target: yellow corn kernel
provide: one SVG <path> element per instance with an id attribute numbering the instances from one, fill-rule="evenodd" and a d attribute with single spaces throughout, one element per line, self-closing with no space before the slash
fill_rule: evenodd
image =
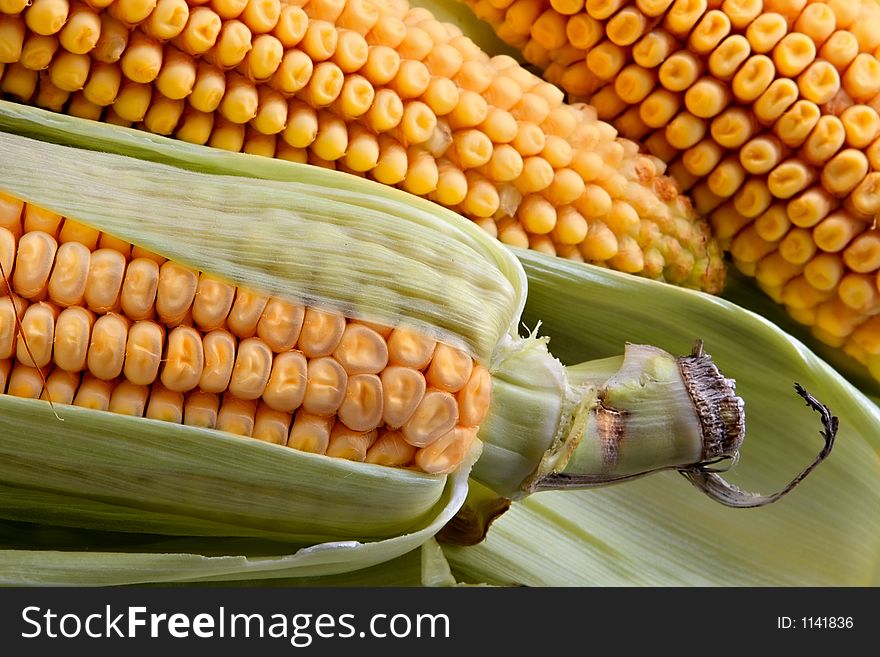
<path id="1" fill-rule="evenodd" d="M 837 205 L 836 201 L 821 185 L 806 190 L 790 201 L 786 206 L 787 215 L 793 224 L 802 227 L 812 227 L 827 216 Z"/>
<path id="2" fill-rule="evenodd" d="M 280 0 L 249 0 L 240 16 L 240 17 L 255 34 L 263 34 L 272 31 L 277 25 L 282 14 L 283 4 Z"/>
<path id="3" fill-rule="evenodd" d="M 16 345 L 16 360 L 28 367 L 43 368 L 51 362 L 53 346 L 55 335 L 55 324 L 59 311 L 58 307 L 53 304 L 41 302 L 29 305 L 20 321 L 19 332 Z"/>
<path id="4" fill-rule="evenodd" d="M 308 361 L 306 390 L 303 400 L 302 409 L 310 415 L 327 416 L 336 413 L 344 399 L 348 376 L 340 364 L 331 357 L 317 357 Z"/>
<path id="5" fill-rule="evenodd" d="M 184 397 L 183 393 L 170 390 L 158 383 L 151 387 L 149 397 L 144 416 L 149 419 L 160 420 L 166 422 L 180 423 L 183 421 L 184 409 Z"/>
<path id="6" fill-rule="evenodd" d="M 399 431 L 389 430 L 382 430 L 373 444 L 368 449 L 364 460 L 368 463 L 391 466 L 404 466 L 411 463 L 416 453 L 416 448 L 408 444 Z"/>
<path id="7" fill-rule="evenodd" d="M 799 100 L 792 105 L 790 109 L 783 113 L 774 125 L 773 130 L 783 143 L 790 147 L 797 147 L 801 145 L 820 118 L 821 113 L 815 103 L 805 100 Z"/>
<path id="8" fill-rule="evenodd" d="M 158 287 L 159 273 L 159 265 L 154 261 L 147 258 L 137 258 L 128 263 L 121 291 L 121 308 L 128 318 L 136 321 L 151 318 L 154 313 L 155 301 Z"/>
<path id="9" fill-rule="evenodd" d="M 841 251 L 858 235 L 868 227 L 865 223 L 845 210 L 841 210 L 830 214 L 813 229 L 813 238 L 817 246 L 825 252 L 836 253 Z"/>
<path id="10" fill-rule="evenodd" d="M 291 427 L 287 444 L 289 447 L 309 452 L 322 454 L 326 452 L 334 422 L 333 417 L 323 417 L 311 415 L 300 409 L 295 415 L 292 427 Z"/>
<path id="11" fill-rule="evenodd" d="M 198 332 L 191 327 L 177 326 L 168 335 L 165 357 L 162 364 L 160 379 L 162 383 L 167 389 L 177 392 L 186 392 L 197 387 L 203 373 L 205 356 L 204 355 L 202 339 Z"/>
<path id="12" fill-rule="evenodd" d="M 458 419 L 458 407 L 455 399 L 450 393 L 429 389 L 424 395 L 413 413 L 402 427 L 401 431 L 406 441 L 416 447 L 424 447 L 431 444 L 454 427 Z"/>
<path id="13" fill-rule="evenodd" d="M 680 37 L 685 36 L 693 27 L 696 22 L 703 14 L 706 10 L 707 6 L 706 0 L 675 0 L 671 5 L 665 16 L 663 25 L 673 34 Z"/>
<path id="14" fill-rule="evenodd" d="M 37 34 L 46 36 L 56 34 L 61 30 L 68 18 L 70 8 L 68 0 L 34 0 L 24 12 L 24 20 L 29 30 Z"/>
<path id="15" fill-rule="evenodd" d="M 89 271 L 84 296 L 86 304 L 92 311 L 102 314 L 113 310 L 117 305 L 126 269 L 126 260 L 124 255 L 115 249 L 103 248 L 92 252 L 89 262 Z"/>
<path id="16" fill-rule="evenodd" d="M 117 377 L 122 373 L 124 365 L 129 326 L 129 322 L 122 316 L 111 313 L 99 316 L 93 326 L 87 357 L 87 366 L 90 373 L 97 378 L 104 380 L 111 380 Z"/>
<path id="17" fill-rule="evenodd" d="M 193 57 L 175 48 L 166 48 L 164 52 L 162 67 L 155 81 L 156 89 L 165 97 L 171 99 L 184 99 L 192 93 L 197 78 L 197 63 Z"/>
<path id="18" fill-rule="evenodd" d="M 844 30 L 838 30 L 833 33 L 822 46 L 819 51 L 819 56 L 830 63 L 838 70 L 844 70 L 849 64 L 859 53 L 859 44 L 858 40 L 851 32 Z"/>
<path id="19" fill-rule="evenodd" d="M 251 434 L 253 438 L 274 444 L 283 445 L 287 444 L 292 417 L 290 413 L 281 412 L 270 408 L 264 404 L 260 403 L 257 407 L 254 419 L 253 429 Z"/>
<path id="20" fill-rule="evenodd" d="M 748 26 L 745 33 L 751 47 L 754 52 L 763 54 L 771 51 L 788 32 L 788 26 L 785 17 L 779 13 L 769 12 L 756 17 Z"/>
<path id="21" fill-rule="evenodd" d="M 737 33 L 724 39 L 712 52 L 707 61 L 708 69 L 712 76 L 720 80 L 728 80 L 733 78 L 739 68 L 748 58 L 751 52 L 751 45 L 745 37 Z"/>
<path id="22" fill-rule="evenodd" d="M 14 356 L 17 350 L 17 343 L 18 325 L 28 306 L 28 302 L 14 295 L 8 295 L 0 298 L 0 360 L 5 360 Z"/>
<path id="23" fill-rule="evenodd" d="M 373 431 L 381 424 L 383 413 L 383 391 L 380 379 L 376 374 L 355 374 L 348 377 L 343 400 L 337 412 L 337 417 L 345 426 L 354 431 L 361 432 Z"/>
<path id="24" fill-rule="evenodd" d="M 144 21 L 151 13 L 157 4 L 157 0 L 115 0 L 109 7 L 108 11 L 114 17 L 124 23 L 131 25 L 137 25 Z"/>
<path id="25" fill-rule="evenodd" d="M 880 117 L 874 108 L 867 105 L 856 104 L 849 107 L 842 112 L 840 118 L 846 132 L 846 140 L 848 145 L 854 148 L 865 149 L 880 135 Z"/>
<path id="26" fill-rule="evenodd" d="M 880 269 L 880 230 L 872 228 L 863 232 L 852 240 L 843 251 L 843 259 L 848 268 L 854 272 L 861 273 L 872 273 Z"/>
<path id="27" fill-rule="evenodd" d="M 426 472 L 434 474 L 450 473 L 467 453 L 476 437 L 476 432 L 474 428 L 457 427 L 429 445 L 417 451 L 414 460 L 417 466 Z"/>
<path id="28" fill-rule="evenodd" d="M 88 54 L 95 46 L 100 36 L 101 28 L 101 22 L 97 13 L 86 5 L 76 4 L 71 9 L 68 16 L 68 20 L 58 34 L 60 45 L 69 52 L 76 54 Z"/>
<path id="29" fill-rule="evenodd" d="M 115 387 L 111 393 L 107 410 L 110 412 L 137 417 L 144 417 L 151 391 L 148 386 L 144 386 L 136 385 L 128 381 L 123 380 Z"/>
<path id="30" fill-rule="evenodd" d="M 210 8 L 203 6 L 197 6 L 190 9 L 188 20 L 183 30 L 173 41 L 176 46 L 185 52 L 194 56 L 202 55 L 208 52 L 216 43 L 222 28 L 222 21 L 219 15 Z"/>
<path id="31" fill-rule="evenodd" d="M 77 390 L 80 383 L 80 379 L 79 375 L 61 370 L 53 370 L 48 376 L 39 399 L 49 401 L 53 404 L 72 404 Z M 2 377 L 0 377 L 0 389 L 2 386 Z"/>
<path id="32" fill-rule="evenodd" d="M 59 46 L 58 38 L 53 35 L 45 36 L 32 33 L 28 33 L 25 38 L 17 61 L 26 68 L 35 71 L 45 70 L 49 65 Z"/>
<path id="33" fill-rule="evenodd" d="M 187 425 L 208 428 L 215 428 L 217 423 L 217 419 L 220 403 L 220 397 L 216 394 L 196 390 L 186 395 L 184 406 L 183 423 Z"/>
<path id="34" fill-rule="evenodd" d="M 880 62 L 872 55 L 865 53 L 859 53 L 846 69 L 841 79 L 842 86 L 853 100 L 857 102 L 864 102 L 876 96 L 880 91 Z"/>
<path id="35" fill-rule="evenodd" d="M 29 102 L 35 94 L 38 80 L 38 72 L 27 68 L 18 63 L 7 65 L 0 81 L 0 91 L 24 102 Z"/>
<path id="36" fill-rule="evenodd" d="M 427 384 L 434 388 L 453 393 L 457 392 L 465 386 L 471 376 L 473 363 L 470 357 L 465 352 L 439 342 L 435 350 L 433 357 L 425 375 Z"/>
<path id="37" fill-rule="evenodd" d="M 231 311 L 236 291 L 234 287 L 209 276 L 202 274 L 200 276 L 192 309 L 194 321 L 204 330 L 208 331 L 225 326 L 227 317 Z"/>
<path id="38" fill-rule="evenodd" d="M 706 135 L 707 127 L 705 121 L 688 112 L 681 112 L 666 126 L 665 133 L 665 137 L 670 145 L 679 150 L 683 150 L 689 148 L 699 142 Z"/>
<path id="39" fill-rule="evenodd" d="M 814 41 L 808 36 L 799 32 L 792 32 L 783 37 L 773 50 L 772 57 L 776 69 L 782 76 L 793 77 L 801 73 L 816 57 L 816 47 Z"/>
<path id="40" fill-rule="evenodd" d="M 143 23 L 141 27 L 146 34 L 160 41 L 167 41 L 175 38 L 183 32 L 189 18 L 190 10 L 186 0 L 157 0 L 155 8 Z"/>
<path id="41" fill-rule="evenodd" d="M 19 240 L 16 261 L 17 265 L 11 277 L 12 287 L 18 295 L 27 299 L 39 299 L 44 296 L 57 249 L 57 242 L 50 234 L 38 230 L 33 230 L 25 233 Z"/>
<path id="42" fill-rule="evenodd" d="M 841 258 L 835 254 L 820 252 L 812 258 L 805 267 L 803 275 L 810 284 L 810 285 L 819 290 L 829 291 L 836 289 L 845 273 L 845 269 Z"/>
<path id="43" fill-rule="evenodd" d="M 286 351 L 275 356 L 270 375 L 262 395 L 262 399 L 269 407 L 278 411 L 293 412 L 302 405 L 306 392 L 308 378 L 306 357 L 299 351 Z"/>
<path id="44" fill-rule="evenodd" d="M 851 309 L 862 312 L 871 312 L 876 309 L 880 300 L 880 292 L 877 287 L 874 273 L 869 274 L 849 272 L 840 280 L 837 293 L 842 302 Z"/>
<path id="45" fill-rule="evenodd" d="M 388 347 L 384 338 L 373 330 L 362 324 L 348 324 L 345 328 L 338 344 L 332 355 L 343 367 L 349 375 L 372 374 L 378 374 L 385 368 L 388 362 Z M 349 428 L 356 428 L 349 424 Z"/>
<path id="46" fill-rule="evenodd" d="M 783 162 L 775 167 L 768 176 L 767 181 L 768 186 L 775 197 L 782 199 L 788 199 L 808 187 L 816 177 L 816 171 L 811 167 L 797 159 L 791 159 Z"/>
<path id="47" fill-rule="evenodd" d="M 50 299 L 55 303 L 62 306 L 80 305 L 84 297 L 88 276 L 91 254 L 90 248 L 77 242 L 64 242 L 58 248 L 55 257 L 55 263 L 48 282 L 47 292 Z"/>
<path id="48" fill-rule="evenodd" d="M 125 349 L 125 360 L 123 368 L 123 373 L 126 379 L 137 385 L 150 385 L 156 380 L 163 354 L 165 331 L 163 327 L 155 322 L 148 320 L 135 322 L 129 329 Z"/>
<path id="49" fill-rule="evenodd" d="M 64 380 L 67 373 L 60 372 L 54 379 L 51 375 L 46 381 L 47 387 L 51 379 L 53 386 L 48 390 L 43 389 L 43 378 L 39 370 L 16 363 L 9 375 L 9 386 L 6 392 L 10 395 L 28 398 L 39 398 L 44 399 L 50 397 L 54 403 L 73 403 L 75 393 L 80 383 L 77 377 L 75 381 Z M 0 382 L 5 383 L 5 377 Z"/>
<path id="50" fill-rule="evenodd" d="M 188 103 L 196 110 L 207 113 L 215 111 L 219 106 L 224 96 L 226 89 L 226 78 L 222 71 L 204 61 L 199 61 L 197 65 L 196 74 L 191 93 L 187 98 Z"/>
<path id="51" fill-rule="evenodd" d="M 112 106 L 114 110 L 119 116 L 127 121 L 134 122 L 141 122 L 149 108 L 152 97 L 152 85 L 136 83 L 126 80 L 121 85 Z"/>
<path id="52" fill-rule="evenodd" d="M 54 364 L 62 370 L 70 372 L 79 372 L 86 369 L 92 329 L 96 320 L 95 314 L 80 306 L 71 306 L 61 311 L 57 318 L 55 327 L 53 356 Z"/>
<path id="53" fill-rule="evenodd" d="M 76 54 L 61 50 L 54 57 L 47 71 L 51 83 L 60 90 L 67 92 L 73 92 L 81 90 L 87 81 L 91 62 L 89 56 L 84 54 Z"/>
<path id="54" fill-rule="evenodd" d="M 162 46 L 159 42 L 143 33 L 134 31 L 120 59 L 123 74 L 130 80 L 137 83 L 145 84 L 153 82 L 161 72 L 164 52 Z"/>
<path id="55" fill-rule="evenodd" d="M 198 283 L 198 274 L 194 271 L 169 260 L 161 266 L 157 283 L 156 301 L 155 308 L 160 319 L 165 325 L 173 326 L 180 323 L 187 314 L 194 301 Z"/>
<path id="56" fill-rule="evenodd" d="M 85 374 L 74 398 L 73 405 L 95 410 L 107 411 L 109 407 L 111 395 L 115 385 L 109 381 L 102 380 L 87 374 Z"/>
<path id="57" fill-rule="evenodd" d="M 829 62 L 822 60 L 816 60 L 798 77 L 797 82 L 801 97 L 806 100 L 821 105 L 831 100 L 840 88 L 840 77 L 836 69 Z"/>

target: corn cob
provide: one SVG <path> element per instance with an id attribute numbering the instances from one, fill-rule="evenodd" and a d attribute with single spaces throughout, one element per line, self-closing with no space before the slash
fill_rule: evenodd
<path id="1" fill-rule="evenodd" d="M 454 471 L 466 454 L 488 409 L 490 394 L 489 372 L 463 351 L 410 330 L 347 321 L 345 317 L 232 285 L 146 253 L 140 256 L 128 243 L 98 248 L 104 234 L 11 197 L 0 197 L 0 252 L 11 289 L 0 300 L 0 361 L 5 374 L 0 386 L 7 394 L 212 428 L 309 451 L 385 465 L 410 466 L 434 474 Z"/>
<path id="2" fill-rule="evenodd" d="M 814 337 L 833 346 L 842 347 L 880 380 L 880 243 L 876 223 L 880 210 L 880 42 L 876 28 L 880 21 L 880 8 L 874 0 L 797 2 L 634 2 L 523 0 L 515 3 L 466 0 L 479 16 L 494 23 L 501 38 L 522 49 L 524 58 L 544 69 L 547 79 L 561 85 L 573 97 L 594 102 L 599 117 L 612 122 L 623 136 L 641 140 L 646 148 L 669 163 L 668 172 L 691 194 L 697 211 L 709 217 L 715 234 L 740 270 L 749 275 L 796 320 L 811 327 Z"/>
<path id="3" fill-rule="evenodd" d="M 617 138 L 617 130 L 597 119 L 591 107 L 563 104 L 562 92 L 523 69 L 511 57 L 488 57 L 455 27 L 438 22 L 426 10 L 410 8 L 407 3 L 358 0 L 345 4 L 323 0 L 287 4 L 276 0 L 255 0 L 224 8 L 167 0 L 149 11 L 116 2 L 105 9 L 76 5 L 75 18 L 62 23 L 66 3 L 56 6 L 47 2 L 5 18 L 15 40 L 1 60 L 8 62 L 0 87 L 8 97 L 57 111 L 119 123 L 196 143 L 338 169 L 401 188 L 457 211 L 506 243 L 710 291 L 719 291 L 724 275 L 720 254 L 705 225 L 669 181 L 659 160 L 639 154 L 635 143 Z M 59 16 L 47 16 L 48 7 L 55 7 Z"/>

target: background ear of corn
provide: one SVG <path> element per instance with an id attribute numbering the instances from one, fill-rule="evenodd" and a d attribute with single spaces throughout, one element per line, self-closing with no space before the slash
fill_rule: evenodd
<path id="1" fill-rule="evenodd" d="M 880 51 L 875 29 L 880 16 L 877 0 L 739 3 L 637 2 L 572 2 L 549 0 L 437 0 L 450 13 L 462 16 L 464 3 L 474 13 L 458 21 L 492 24 L 501 40 L 574 99 L 592 103 L 599 116 L 668 164 L 667 172 L 690 197 L 739 271 L 748 276 L 801 327 L 794 332 L 810 336 L 809 343 L 831 346 L 818 349 L 860 380 L 880 380 L 880 247 L 877 222 L 880 212 Z"/>
<path id="2" fill-rule="evenodd" d="M 592 107 L 564 104 L 561 92 L 506 56 L 490 57 L 456 26 L 439 22 L 427 10 L 410 7 L 407 2 L 349 2 L 345 6 L 312 0 L 299 6 L 272 2 L 261 17 L 249 7 L 239 16 L 188 2 L 180 4 L 182 19 L 159 33 L 154 17 L 165 12 L 160 6 L 149 17 L 114 6 L 77 12 L 55 40 L 54 33 L 68 16 L 67 5 L 60 5 L 51 22 L 42 7 L 15 10 L 2 26 L 9 42 L 0 62 L 11 64 L 0 79 L 0 91 L 19 101 L 94 120 L 103 120 L 214 147 L 294 160 L 365 176 L 428 198 L 468 217 L 503 242 L 714 292 L 723 286 L 724 268 L 717 242 L 668 178 L 659 159 L 639 154 L 637 143 L 618 139 L 615 128 L 597 121 Z M 84 17 L 99 25 L 91 29 L 81 24 Z M 47 40 L 55 47 L 38 47 Z"/>

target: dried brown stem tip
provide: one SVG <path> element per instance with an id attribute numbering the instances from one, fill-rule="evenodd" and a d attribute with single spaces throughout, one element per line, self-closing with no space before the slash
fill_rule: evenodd
<path id="1" fill-rule="evenodd" d="M 828 406 L 823 404 L 809 393 L 800 384 L 794 383 L 795 390 L 805 401 L 808 406 L 820 414 L 823 428 L 820 433 L 824 440 L 824 446 L 814 460 L 787 485 L 779 491 L 770 495 L 763 495 L 745 491 L 726 481 L 716 471 L 708 469 L 708 464 L 701 464 L 689 469 L 681 469 L 681 473 L 698 488 L 714 500 L 733 508 L 751 508 L 765 506 L 780 499 L 794 489 L 815 467 L 829 456 L 833 447 L 839 424 L 838 418 L 832 414 Z"/>

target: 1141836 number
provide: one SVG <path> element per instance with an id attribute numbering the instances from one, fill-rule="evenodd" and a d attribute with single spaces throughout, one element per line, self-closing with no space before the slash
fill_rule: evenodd
<path id="1" fill-rule="evenodd" d="M 801 617 L 801 627 L 805 629 L 850 629 L 854 626 L 853 617 L 835 617 Z"/>

